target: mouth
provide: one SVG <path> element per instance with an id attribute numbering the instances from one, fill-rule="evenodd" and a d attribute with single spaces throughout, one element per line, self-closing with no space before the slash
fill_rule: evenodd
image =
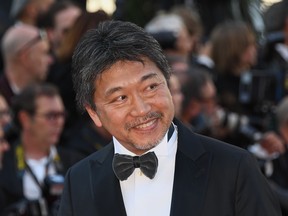
<path id="1" fill-rule="evenodd" d="M 159 113 L 155 112 L 151 112 L 146 116 L 140 119 L 140 118 L 136 120 L 133 122 L 128 123 L 125 125 L 125 129 L 128 130 L 132 129 L 141 130 L 149 130 L 154 129 L 157 125 L 158 120 L 161 119 L 162 115 Z"/>
<path id="2" fill-rule="evenodd" d="M 150 121 L 136 126 L 135 128 L 138 129 L 149 129 L 156 123 L 157 119 L 154 119 Z"/>

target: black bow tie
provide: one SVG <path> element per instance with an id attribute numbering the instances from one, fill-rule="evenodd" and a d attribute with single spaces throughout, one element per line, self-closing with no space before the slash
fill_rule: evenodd
<path id="1" fill-rule="evenodd" d="M 114 155 L 113 164 L 113 170 L 118 179 L 122 181 L 125 180 L 134 172 L 135 168 L 140 168 L 144 175 L 146 175 L 148 178 L 153 179 L 157 171 L 158 164 L 158 160 L 157 157 L 154 152 L 149 152 L 141 156 L 137 156 L 123 155 L 117 153 Z"/>

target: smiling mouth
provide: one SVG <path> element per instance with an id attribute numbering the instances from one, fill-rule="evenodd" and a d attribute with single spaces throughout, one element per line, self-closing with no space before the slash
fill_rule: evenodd
<path id="1" fill-rule="evenodd" d="M 155 119 L 153 120 L 143 124 L 141 124 L 135 127 L 137 129 L 144 129 L 149 127 L 155 123 L 157 119 Z"/>

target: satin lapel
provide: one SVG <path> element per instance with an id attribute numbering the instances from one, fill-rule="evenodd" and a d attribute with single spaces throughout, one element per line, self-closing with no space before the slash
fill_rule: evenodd
<path id="1" fill-rule="evenodd" d="M 206 151 L 198 140 L 196 135 L 192 133 L 182 125 L 178 122 L 178 148 L 176 156 L 175 174 L 174 181 L 172 201 L 171 208 L 171 216 L 186 215 L 201 215 L 202 210 L 204 206 L 204 202 L 207 186 L 209 171 L 211 162 L 211 158 L 210 154 Z"/>
<path id="2" fill-rule="evenodd" d="M 116 177 L 112 169 L 112 161 L 114 153 L 113 143 L 110 148 L 107 148 L 107 151 L 104 152 L 99 160 L 91 160 L 90 165 L 92 175 L 91 182 L 94 193 L 93 196 L 95 202 L 97 215 L 109 215 L 126 216 L 126 213 L 123 200 L 119 181 Z"/>

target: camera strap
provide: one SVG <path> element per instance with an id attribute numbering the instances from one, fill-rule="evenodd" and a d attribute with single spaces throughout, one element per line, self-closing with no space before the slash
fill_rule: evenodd
<path id="1" fill-rule="evenodd" d="M 31 168 L 27 163 L 25 159 L 25 166 L 26 170 L 32 177 L 34 181 L 39 187 L 41 190 L 42 193 L 43 191 L 43 184 L 41 184 L 34 173 Z M 51 159 L 50 161 L 49 159 L 45 166 L 45 178 L 48 174 L 48 170 L 51 163 Z"/>

